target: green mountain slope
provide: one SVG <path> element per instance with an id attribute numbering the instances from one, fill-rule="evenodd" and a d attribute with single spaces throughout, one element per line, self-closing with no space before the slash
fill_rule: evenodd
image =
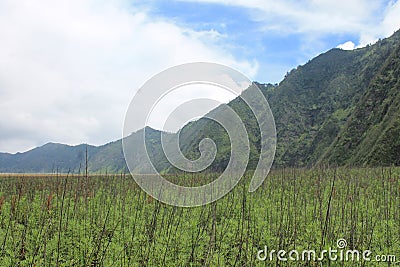
<path id="1" fill-rule="evenodd" d="M 366 92 L 356 106 L 347 123 L 331 146 L 326 152 L 321 161 L 339 165 L 347 164 L 352 165 L 400 165 L 400 85 L 399 81 L 400 73 L 400 44 L 397 42 L 397 47 L 389 55 L 378 73 L 370 83 Z M 384 45 L 379 42 L 378 46 Z"/>
<path id="2" fill-rule="evenodd" d="M 339 136 L 352 135 L 351 130 L 350 120 L 355 123 L 354 128 L 364 133 L 365 129 L 359 127 L 356 122 L 363 123 L 367 120 L 363 117 L 355 117 L 357 113 L 365 115 L 364 108 L 366 104 L 362 99 L 368 98 L 371 105 L 376 106 L 378 101 L 384 101 L 375 97 L 373 92 L 376 85 L 383 90 L 389 90 L 393 93 L 382 95 L 386 102 L 393 103 L 393 114 L 388 114 L 384 121 L 391 121 L 396 116 L 395 107 L 400 101 L 395 97 L 397 78 L 396 68 L 399 58 L 395 52 L 400 44 L 400 34 L 398 31 L 395 35 L 374 45 L 352 51 L 333 49 L 315 58 L 306 64 L 291 71 L 278 86 L 266 85 L 259 85 L 268 100 L 274 116 L 276 125 L 278 142 L 274 165 L 278 167 L 291 166 L 311 166 L 317 163 L 327 163 L 341 165 L 351 164 L 358 165 L 371 164 L 376 165 L 392 163 L 396 165 L 395 153 L 388 159 L 383 160 L 385 152 L 371 154 L 371 158 L 367 158 L 367 153 L 359 154 L 357 160 L 347 156 L 350 152 Z M 215 168 L 223 167 L 226 162 L 225 157 L 230 155 L 224 152 L 230 147 L 227 139 L 218 127 L 211 122 L 186 126 L 194 133 L 189 140 L 185 139 L 190 145 L 183 146 L 183 150 L 189 155 L 196 154 L 198 143 L 204 137 L 216 138 L 219 142 L 221 149 L 224 153 L 218 154 Z M 252 148 L 250 168 L 254 167 L 257 162 L 257 155 L 260 137 L 255 120 L 250 111 L 238 98 L 228 104 L 240 115 L 249 133 Z M 381 137 L 382 142 L 394 143 L 391 139 L 396 132 L 396 123 L 392 121 L 393 126 L 387 130 L 386 136 L 375 136 L 372 131 L 364 134 L 371 140 Z M 378 125 L 384 118 L 374 116 L 367 127 Z M 360 151 L 361 147 L 366 151 L 371 148 L 371 144 L 365 143 L 355 150 Z M 361 135 L 355 135 L 352 140 L 361 140 Z M 382 128 L 377 132 L 384 132 Z M 375 159 L 372 162 L 372 154 Z"/>

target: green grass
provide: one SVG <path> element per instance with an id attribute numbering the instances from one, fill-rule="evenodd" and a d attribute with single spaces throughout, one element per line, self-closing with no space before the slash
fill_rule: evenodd
<path id="1" fill-rule="evenodd" d="M 370 249 L 374 254 L 393 254 L 400 258 L 400 169 L 395 168 L 377 169 L 320 169 L 310 170 L 290 169 L 273 171 L 255 193 L 247 192 L 249 177 L 245 177 L 233 191 L 215 203 L 195 208 L 179 208 L 166 205 L 154 200 L 143 192 L 129 175 L 84 176 L 60 175 L 3 175 L 0 179 L 0 266 L 266 266 L 275 266 L 278 262 L 260 262 L 256 257 L 258 251 L 267 245 L 269 249 L 299 250 L 310 249 L 320 250 L 329 247 L 336 248 L 336 240 L 343 237 L 347 240 L 348 248 L 362 250 Z M 365 263 L 361 262 L 331 262 L 331 266 L 379 266 L 375 263 Z M 280 266 L 321 266 L 315 262 L 298 262 L 288 261 Z M 185 177 L 169 177 L 172 179 L 200 180 L 211 178 L 198 174 Z M 325 259 L 323 266 L 328 265 Z"/>

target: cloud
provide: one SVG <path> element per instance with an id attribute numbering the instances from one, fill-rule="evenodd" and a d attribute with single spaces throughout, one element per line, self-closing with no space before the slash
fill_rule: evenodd
<path id="1" fill-rule="evenodd" d="M 14 152 L 25 150 L 49 141 L 76 144 L 84 142 L 95 144 L 101 144 L 121 137 L 123 119 L 127 107 L 135 91 L 151 76 L 168 67 L 178 64 L 195 61 L 211 61 L 229 65 L 251 76 L 257 73 L 257 64 L 245 61 L 239 61 L 230 53 L 219 46 L 212 41 L 224 37 L 215 31 L 206 31 L 198 32 L 178 26 L 169 21 L 155 17 L 149 17 L 142 7 L 138 8 L 126 1 L 93 1 L 89 0 L 51 1 L 5 0 L 0 2 L 0 113 L 0 151 Z"/>
<path id="2" fill-rule="evenodd" d="M 302 0 L 298 1 L 288 0 L 277 1 L 271 0 L 180 0 L 184 1 L 210 3 L 237 6 L 247 8 L 253 19 L 260 22 L 260 30 L 269 32 L 272 34 L 297 34 L 308 35 L 307 39 L 312 37 L 316 40 L 321 36 L 325 36 L 335 34 L 350 34 L 358 36 L 357 46 L 364 46 L 375 41 L 379 38 L 387 37 L 400 28 L 400 1 L 353 0 L 352 1 L 344 0 Z"/>
<path id="3" fill-rule="evenodd" d="M 400 28 L 400 15 L 399 17 L 400 11 L 400 1 L 395 1 L 397 2 L 391 2 L 387 7 L 385 16 L 381 24 L 382 28 L 383 29 L 382 34 L 386 36 L 391 35 L 392 33 Z"/>
<path id="4" fill-rule="evenodd" d="M 280 1 L 266 0 L 182 0 L 185 1 L 213 3 L 227 5 L 232 5 L 244 7 L 252 10 L 253 19 L 265 22 L 264 29 L 272 31 L 306 33 L 338 33 L 360 30 L 369 21 L 373 22 L 373 15 L 377 15 L 377 13 L 380 9 L 380 5 L 377 1 L 371 0 L 355 0 L 351 1 L 339 0 L 335 1 L 329 0 L 303 0 L 299 1 L 285 0 Z"/>
<path id="5" fill-rule="evenodd" d="M 149 115 L 148 119 L 150 123 L 159 129 L 162 129 L 169 132 L 176 132 L 183 126 L 190 121 L 197 119 L 207 114 L 209 110 L 213 109 L 217 107 L 228 99 L 232 100 L 237 97 L 237 95 L 227 90 L 214 85 L 204 84 L 190 84 L 176 88 L 170 93 L 161 98 L 158 103 L 154 106 L 152 111 Z M 180 111 L 174 113 L 174 110 L 179 107 Z M 190 111 L 184 108 L 185 104 L 186 102 L 186 107 L 191 109 Z M 166 122 L 170 123 L 172 124 L 166 124 Z M 191 118 L 187 118 L 188 115 Z"/>
<path id="6" fill-rule="evenodd" d="M 374 44 L 378 39 L 388 37 L 396 31 L 400 29 L 400 1 L 390 1 L 386 7 L 383 15 L 378 23 L 374 25 L 370 25 L 363 30 L 361 34 L 358 47 L 364 46 L 368 44 Z"/>
<path id="7" fill-rule="evenodd" d="M 351 41 L 348 41 L 344 43 L 337 46 L 337 48 L 339 48 L 345 50 L 353 50 L 355 48 L 355 44 Z"/>

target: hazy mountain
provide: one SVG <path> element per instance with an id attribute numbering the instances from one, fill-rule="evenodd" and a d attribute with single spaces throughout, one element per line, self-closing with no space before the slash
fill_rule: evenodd
<path id="1" fill-rule="evenodd" d="M 278 141 L 274 167 L 291 166 L 309 166 L 326 163 L 336 165 L 400 165 L 400 159 L 400 38 L 400 32 L 396 32 L 392 37 L 380 41 L 364 48 L 348 51 L 333 49 L 290 71 L 279 85 L 259 84 L 270 105 L 275 119 Z M 86 149 L 86 145 L 72 146 L 50 143 L 27 152 L 14 154 L 0 153 L 0 172 L 27 172 L 76 171 L 84 166 Z M 199 156 L 198 144 L 203 138 L 210 137 L 215 141 L 218 150 L 216 160 L 211 166 L 211 170 L 223 170 L 229 160 L 230 154 L 230 143 L 226 132 L 219 124 L 204 118 L 188 124 L 180 131 L 180 143 L 183 153 L 189 158 L 194 159 Z M 98 147 L 87 146 L 90 171 L 105 171 L 114 172 L 123 170 L 126 166 L 123 155 L 121 140 Z M 249 135 L 251 149 L 249 168 L 255 167 L 260 149 L 260 135 L 255 118 L 241 99 L 237 98 L 228 104 L 236 111 L 244 122 Z M 146 132 L 147 150 L 159 170 L 174 172 L 161 150 L 160 141 L 161 132 L 149 128 Z M 143 143 L 143 129 L 127 137 L 134 148 L 138 141 Z M 135 151 L 134 161 L 138 171 L 142 166 L 144 151 Z M 218 113 L 222 106 L 210 112 Z"/>
<path id="2" fill-rule="evenodd" d="M 89 159 L 94 155 L 98 153 L 99 148 L 92 146 L 81 145 L 75 146 L 70 146 L 62 144 L 48 143 L 43 146 L 36 148 L 24 153 L 18 153 L 14 154 L 2 153 L 0 155 L 0 172 L 55 172 L 58 170 L 59 172 L 78 171 L 81 166 L 85 166 L 86 146 L 88 151 L 88 155 L 91 155 Z"/>
<path id="3" fill-rule="evenodd" d="M 36 173 L 43 172 L 47 173 L 56 172 L 72 172 L 76 173 L 85 170 L 86 162 L 86 148 L 88 159 L 88 167 L 91 172 L 117 172 L 125 170 L 126 166 L 122 148 L 122 142 L 120 140 L 97 147 L 83 144 L 75 146 L 53 143 L 49 143 L 26 152 L 13 154 L 5 153 L 0 153 L 0 172 L 6 173 L 19 172 L 31 172 Z M 149 144 L 148 149 L 151 155 L 163 155 L 160 146 L 159 147 L 161 132 L 148 127 L 146 131 L 146 137 Z M 143 142 L 143 130 L 131 134 L 127 139 L 132 147 L 140 147 L 138 142 Z M 138 164 L 138 169 L 140 169 L 140 165 L 146 152 L 138 150 L 135 157 L 134 162 Z M 168 166 L 162 165 L 165 169 Z"/>

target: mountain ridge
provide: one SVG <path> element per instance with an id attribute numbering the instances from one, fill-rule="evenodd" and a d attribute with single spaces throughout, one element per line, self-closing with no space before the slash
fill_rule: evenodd
<path id="1" fill-rule="evenodd" d="M 278 140 L 274 167 L 308 167 L 323 164 L 338 166 L 377 166 L 400 165 L 400 144 L 398 136 L 400 135 L 400 119 L 397 111 L 400 107 L 400 30 L 390 37 L 379 41 L 373 45 L 349 51 L 335 48 L 319 55 L 305 64 L 290 71 L 278 85 L 257 83 L 268 101 L 275 119 Z M 121 139 L 100 146 L 82 145 L 72 146 L 54 143 L 49 143 L 23 153 L 0 153 L 0 172 L 25 172 L 80 171 L 85 161 L 86 146 L 88 150 L 89 169 L 94 172 L 117 172 L 126 170 Z M 190 159 L 195 159 L 200 155 L 198 147 L 200 141 L 207 136 L 215 141 L 218 149 L 216 160 L 208 170 L 221 171 L 226 167 L 230 153 L 229 139 L 225 130 L 212 121 L 202 118 L 184 126 L 180 131 L 182 153 Z M 239 97 L 228 103 L 243 121 L 248 132 L 251 148 L 249 170 L 255 167 L 260 149 L 260 134 L 254 117 Z M 171 172 L 179 171 L 169 165 L 160 145 L 161 131 L 147 128 L 146 139 L 150 156 L 156 163 L 158 171 Z M 143 128 L 128 137 L 131 142 L 143 142 Z M 138 151 L 134 162 L 140 170 L 144 151 Z M 210 112 L 218 112 L 219 107 Z"/>

